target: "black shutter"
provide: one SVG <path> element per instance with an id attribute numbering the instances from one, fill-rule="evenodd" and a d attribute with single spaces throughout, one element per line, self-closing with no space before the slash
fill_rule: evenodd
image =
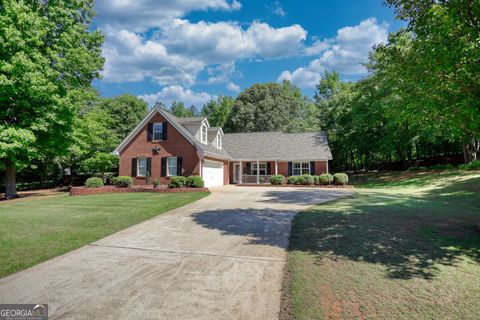
<path id="1" fill-rule="evenodd" d="M 162 140 L 167 140 L 167 124 L 168 124 L 167 122 L 163 122 L 162 129 L 163 129 L 162 136 Z"/>
<path id="2" fill-rule="evenodd" d="M 149 123 L 148 125 L 147 140 L 148 142 L 153 140 L 153 123 Z"/>
<path id="3" fill-rule="evenodd" d="M 246 165 L 247 170 L 246 171 L 248 175 L 251 175 L 252 174 L 251 167 L 251 163 L 249 162 L 247 162 Z"/>
<path id="4" fill-rule="evenodd" d="M 269 162 L 267 162 L 266 166 L 268 167 L 266 167 L 267 173 L 265 174 L 270 175 L 271 175 L 271 163 Z"/>
<path id="5" fill-rule="evenodd" d="M 288 176 L 292 176 L 292 162 L 288 162 Z"/>
<path id="6" fill-rule="evenodd" d="M 310 163 L 310 173 L 311 175 L 315 175 L 315 163 L 316 162 L 312 161 Z"/>
<path id="7" fill-rule="evenodd" d="M 149 177 L 151 176 L 151 158 L 147 158 L 147 172 L 146 176 Z"/>
<path id="8" fill-rule="evenodd" d="M 182 174 L 182 157 L 177 157 L 177 176 L 181 176 Z"/>
<path id="9" fill-rule="evenodd" d="M 167 163 L 167 159 L 168 158 L 164 157 L 162 158 L 161 159 L 161 176 L 164 177 L 166 176 L 166 173 L 167 169 L 166 171 L 167 167 L 166 169 Z"/>
<path id="10" fill-rule="evenodd" d="M 137 158 L 132 158 L 131 175 L 132 177 L 136 177 L 137 175 Z"/>

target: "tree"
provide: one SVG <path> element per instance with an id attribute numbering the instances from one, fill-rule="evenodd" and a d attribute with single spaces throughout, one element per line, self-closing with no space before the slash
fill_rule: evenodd
<path id="1" fill-rule="evenodd" d="M 109 172 L 114 167 L 118 165 L 118 158 L 108 153 L 96 152 L 91 157 L 82 162 L 83 169 L 89 172 L 97 172 L 101 174 L 102 180 L 105 180 L 105 172 Z"/>
<path id="2" fill-rule="evenodd" d="M 216 126 L 224 128 L 227 132 L 229 128 L 226 127 L 227 121 L 231 115 L 231 113 L 234 103 L 234 98 L 227 96 L 223 96 L 219 95 L 217 100 L 212 100 L 205 104 L 202 109 L 201 114 L 206 117 L 207 117 L 209 122 L 211 126 Z"/>
<path id="3" fill-rule="evenodd" d="M 387 4 L 394 7 L 398 17 L 408 22 L 408 31 L 412 34 L 409 50 L 403 53 L 408 59 L 403 60 L 406 64 L 390 59 L 388 65 L 382 64 L 379 68 L 387 67 L 390 74 L 416 87 L 415 93 L 424 100 L 422 104 L 418 104 L 410 111 L 419 114 L 429 114 L 423 120 L 425 124 L 438 123 L 445 128 L 445 132 L 451 139 L 463 144 L 464 155 L 467 162 L 477 158 L 480 151 L 480 81 L 478 68 L 480 47 L 480 2 L 470 0 L 443 0 L 439 1 L 423 0 L 386 0 Z M 390 43 L 379 47 L 377 51 L 382 51 L 388 58 L 398 54 L 391 40 Z"/>
<path id="4" fill-rule="evenodd" d="M 271 83 L 256 84 L 248 88 L 239 94 L 232 109 L 232 115 L 227 123 L 227 127 L 234 132 L 272 131 L 277 130 L 282 130 L 286 131 L 294 128 L 290 125 L 301 117 L 305 104 L 299 89 L 293 86 L 286 80 L 283 84 Z"/>
<path id="5" fill-rule="evenodd" d="M 90 87 L 93 79 L 99 77 L 99 71 L 102 67 L 101 46 L 104 38 L 99 31 L 90 32 L 89 27 L 93 17 L 93 0 L 61 1 L 31 1 L 3 0 L 0 6 L 0 103 L 1 107 L 0 112 L 0 160 L 6 171 L 6 198 L 16 197 L 16 171 L 27 165 L 32 159 L 41 158 L 45 155 L 65 153 L 71 140 L 71 132 L 78 95 Z"/>
<path id="6" fill-rule="evenodd" d="M 98 103 L 98 108 L 108 113 L 113 121 L 112 126 L 117 136 L 120 140 L 124 139 L 131 131 L 146 115 L 148 111 L 148 105 L 145 101 L 130 94 L 125 94 L 111 98 L 102 98 Z M 96 108 L 96 105 L 90 107 L 90 110 Z"/>
<path id="7" fill-rule="evenodd" d="M 194 114 L 191 110 L 186 108 L 183 102 L 178 102 L 174 101 L 171 106 L 169 112 L 175 116 L 178 117 L 192 117 L 195 115 Z"/>

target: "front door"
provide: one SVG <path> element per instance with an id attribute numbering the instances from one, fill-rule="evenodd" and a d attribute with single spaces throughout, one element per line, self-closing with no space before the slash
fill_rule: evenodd
<path id="1" fill-rule="evenodd" d="M 233 166 L 233 182 L 235 183 L 239 183 L 240 177 L 239 178 L 240 173 L 239 170 L 240 168 L 238 163 L 234 163 Z"/>

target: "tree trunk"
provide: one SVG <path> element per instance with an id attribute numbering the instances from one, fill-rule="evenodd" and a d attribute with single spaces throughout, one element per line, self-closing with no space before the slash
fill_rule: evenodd
<path id="1" fill-rule="evenodd" d="M 474 139 L 470 139 L 472 140 L 467 143 L 466 142 L 463 146 L 463 150 L 464 158 L 465 163 L 468 163 L 472 161 L 477 160 L 478 156 L 478 153 L 480 153 L 480 140 Z"/>
<path id="2" fill-rule="evenodd" d="M 16 170 L 14 165 L 10 163 L 7 163 L 6 174 L 5 195 L 5 199 L 10 199 L 18 197 L 16 187 Z"/>

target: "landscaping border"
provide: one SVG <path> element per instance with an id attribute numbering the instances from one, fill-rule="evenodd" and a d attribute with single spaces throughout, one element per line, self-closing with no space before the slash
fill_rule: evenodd
<path id="1" fill-rule="evenodd" d="M 320 189 L 324 188 L 331 189 L 345 189 L 354 188 L 354 186 L 352 185 L 308 185 L 286 184 L 279 185 L 265 184 L 255 184 L 251 183 L 253 184 L 237 184 L 234 186 L 241 187 L 268 187 L 289 188 L 300 188 L 298 187 L 307 188 L 316 188 Z"/>
<path id="2" fill-rule="evenodd" d="M 141 187 L 143 186 L 135 187 L 126 187 L 106 186 L 95 188 L 76 187 L 72 187 L 69 194 L 70 196 L 87 195 L 99 194 L 112 193 L 144 192 L 159 193 L 173 193 L 196 192 L 207 192 L 210 190 L 207 188 L 161 188 L 155 189 L 152 187 Z"/>

